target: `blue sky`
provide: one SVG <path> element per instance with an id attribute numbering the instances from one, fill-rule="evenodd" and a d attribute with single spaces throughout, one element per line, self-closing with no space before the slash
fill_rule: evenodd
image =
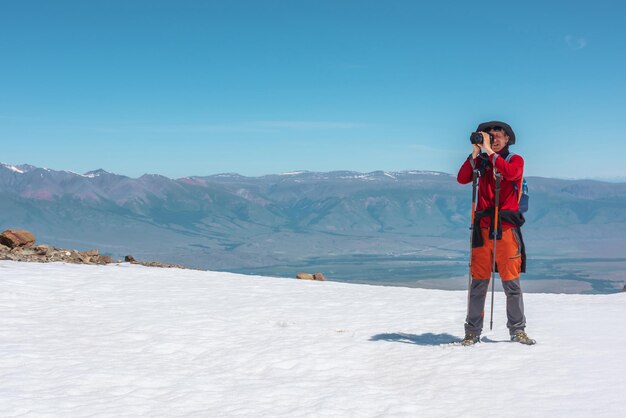
<path id="1" fill-rule="evenodd" d="M 454 173 L 470 150 L 468 135 L 481 122 L 498 118 L 511 124 L 519 140 L 512 150 L 526 158 L 526 175 L 558 177 L 626 177 L 626 54 L 625 6 L 618 1 L 507 2 L 329 1 L 27 1 L 0 3 L 0 161 L 12 164 L 28 163 L 44 167 L 82 172 L 99 168 L 132 176 L 155 172 L 171 177 L 234 172 L 253 176 L 297 170 L 433 170 Z"/>

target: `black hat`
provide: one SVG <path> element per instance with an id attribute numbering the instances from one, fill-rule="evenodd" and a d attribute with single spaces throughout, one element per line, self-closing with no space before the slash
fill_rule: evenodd
<path id="1" fill-rule="evenodd" d="M 506 123 L 499 121 L 492 121 L 488 122 L 480 123 L 476 131 L 479 132 L 486 132 L 490 128 L 496 126 L 501 127 L 510 138 L 508 145 L 515 144 L 515 135 L 510 125 Z"/>

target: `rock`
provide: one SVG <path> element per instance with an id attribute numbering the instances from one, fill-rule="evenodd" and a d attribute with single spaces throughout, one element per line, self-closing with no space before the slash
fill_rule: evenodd
<path id="1" fill-rule="evenodd" d="M 110 256 L 104 255 L 100 255 L 99 250 L 95 249 L 86 251 L 79 251 L 71 249 L 64 249 L 46 245 L 32 245 L 36 242 L 34 235 L 28 231 L 9 229 L 0 234 L 0 260 L 9 260 L 27 262 L 57 262 L 81 264 L 108 264 L 116 262 Z M 187 269 L 182 265 L 137 261 L 132 255 L 127 255 L 124 261 L 150 267 L 171 268 Z"/>
<path id="2" fill-rule="evenodd" d="M 19 261 L 19 257 L 9 252 L 5 253 L 0 253 L 0 260 L 6 260 Z"/>
<path id="3" fill-rule="evenodd" d="M 317 281 L 325 281 L 325 278 L 323 274 L 318 272 L 313 275 L 313 279 Z"/>
<path id="4" fill-rule="evenodd" d="M 108 264 L 113 262 L 112 257 L 110 256 L 105 256 L 101 255 L 97 257 L 98 258 L 94 261 L 98 264 Z"/>
<path id="5" fill-rule="evenodd" d="M 84 258 L 79 252 L 75 250 L 72 250 L 71 249 L 69 259 L 70 257 L 70 262 L 75 263 L 80 263 L 84 262 Z"/>
<path id="6" fill-rule="evenodd" d="M 50 250 L 50 246 L 43 244 L 45 245 L 38 245 L 33 247 L 33 250 L 39 255 L 47 255 Z"/>
<path id="7" fill-rule="evenodd" d="M 90 263 L 96 262 L 99 256 L 99 252 L 98 248 L 93 250 L 84 251 L 76 253 L 74 256 L 80 260 L 80 262 L 87 264 L 92 264 Z"/>
<path id="8" fill-rule="evenodd" d="M 304 280 L 315 280 L 314 277 L 314 275 L 307 273 L 298 273 L 296 276 L 297 279 Z"/>
<path id="9" fill-rule="evenodd" d="M 622 291 L 626 292 L 626 284 L 624 284 L 624 286 L 622 290 Z"/>
<path id="10" fill-rule="evenodd" d="M 11 248 L 24 247 L 30 247 L 35 243 L 36 239 L 34 235 L 30 232 L 26 230 L 7 229 L 0 234 L 0 243 Z"/>
<path id="11" fill-rule="evenodd" d="M 143 266 L 149 267 L 168 268 L 172 268 L 187 269 L 187 268 L 181 265 L 156 262 L 147 262 L 137 261 L 136 263 Z"/>
<path id="12" fill-rule="evenodd" d="M 1 244 L 0 245 L 0 260 L 10 260 L 11 255 L 10 248 Z"/>
<path id="13" fill-rule="evenodd" d="M 305 273 L 298 273 L 296 276 L 297 279 L 304 280 L 325 281 L 325 278 L 323 274 L 318 272 L 318 273 L 313 274 Z"/>
<path id="14" fill-rule="evenodd" d="M 19 248 L 19 250 L 15 253 L 17 254 L 18 252 L 21 256 L 26 257 L 28 257 L 37 254 L 37 252 L 32 248 Z"/>

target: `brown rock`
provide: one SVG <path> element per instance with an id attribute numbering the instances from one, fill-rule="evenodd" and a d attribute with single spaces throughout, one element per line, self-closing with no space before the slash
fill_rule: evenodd
<path id="1" fill-rule="evenodd" d="M 296 276 L 297 279 L 304 280 L 315 280 L 314 277 L 314 275 L 307 273 L 298 273 Z"/>
<path id="2" fill-rule="evenodd" d="M 140 261 L 136 263 L 147 267 L 169 268 L 172 268 L 187 269 L 187 268 L 181 265 L 156 262 L 144 262 Z"/>
<path id="3" fill-rule="evenodd" d="M 111 256 L 107 256 L 99 255 L 96 260 L 93 260 L 98 264 L 105 264 L 112 263 L 113 261 Z"/>
<path id="4" fill-rule="evenodd" d="M 37 252 L 32 248 L 19 248 L 19 249 L 16 253 L 22 256 L 23 257 L 28 257 L 37 254 Z"/>
<path id="5" fill-rule="evenodd" d="M 7 253 L 0 253 L 0 260 L 18 260 L 18 257 L 15 255 L 9 252 L 5 252 Z"/>
<path id="6" fill-rule="evenodd" d="M 69 258 L 69 262 L 74 263 L 79 263 L 84 262 L 84 258 L 78 251 L 74 250 L 70 250 L 69 253 L 70 253 Z"/>
<path id="7" fill-rule="evenodd" d="M 318 272 L 313 275 L 313 279 L 317 281 L 325 281 L 325 278 L 323 274 Z"/>
<path id="8" fill-rule="evenodd" d="M 94 262 L 97 262 L 97 260 L 99 256 L 99 250 L 95 249 L 91 250 L 79 252 L 73 256 L 74 259 L 78 259 L 78 261 L 86 264 L 90 264 Z"/>
<path id="9" fill-rule="evenodd" d="M 26 230 L 7 229 L 0 234 L 0 243 L 11 248 L 22 247 L 30 247 L 35 243 L 36 239 L 34 235 L 30 232 Z"/>
<path id="10" fill-rule="evenodd" d="M 33 234 L 28 231 L 9 229 L 0 234 L 0 260 L 9 260 L 35 262 L 58 262 L 82 264 L 107 264 L 116 262 L 110 256 L 100 255 L 99 250 L 97 249 L 85 251 L 81 251 L 58 248 L 47 245 L 38 245 L 34 246 L 35 238 Z M 178 268 L 185 269 L 185 266 L 173 264 L 167 264 L 156 262 L 146 262 L 136 261 L 131 255 L 125 256 L 125 261 L 151 267 L 172 268 Z M 309 274 L 309 281 L 313 276 Z"/>
<path id="11" fill-rule="evenodd" d="M 38 246 L 34 246 L 33 249 L 38 255 L 47 255 L 50 250 L 50 246 L 46 245 L 36 245 Z"/>

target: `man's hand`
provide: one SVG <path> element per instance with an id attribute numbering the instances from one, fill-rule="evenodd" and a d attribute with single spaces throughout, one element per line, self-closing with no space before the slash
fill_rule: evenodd
<path id="1" fill-rule="evenodd" d="M 491 147 L 491 142 L 489 134 L 484 132 L 481 132 L 481 133 L 483 137 L 483 142 L 481 145 L 482 150 L 490 156 L 494 153 L 494 152 Z"/>
<path id="2" fill-rule="evenodd" d="M 476 145 L 477 144 L 472 144 L 473 149 L 471 155 L 473 159 L 476 159 L 478 155 L 479 155 L 481 151 L 480 146 Z"/>

